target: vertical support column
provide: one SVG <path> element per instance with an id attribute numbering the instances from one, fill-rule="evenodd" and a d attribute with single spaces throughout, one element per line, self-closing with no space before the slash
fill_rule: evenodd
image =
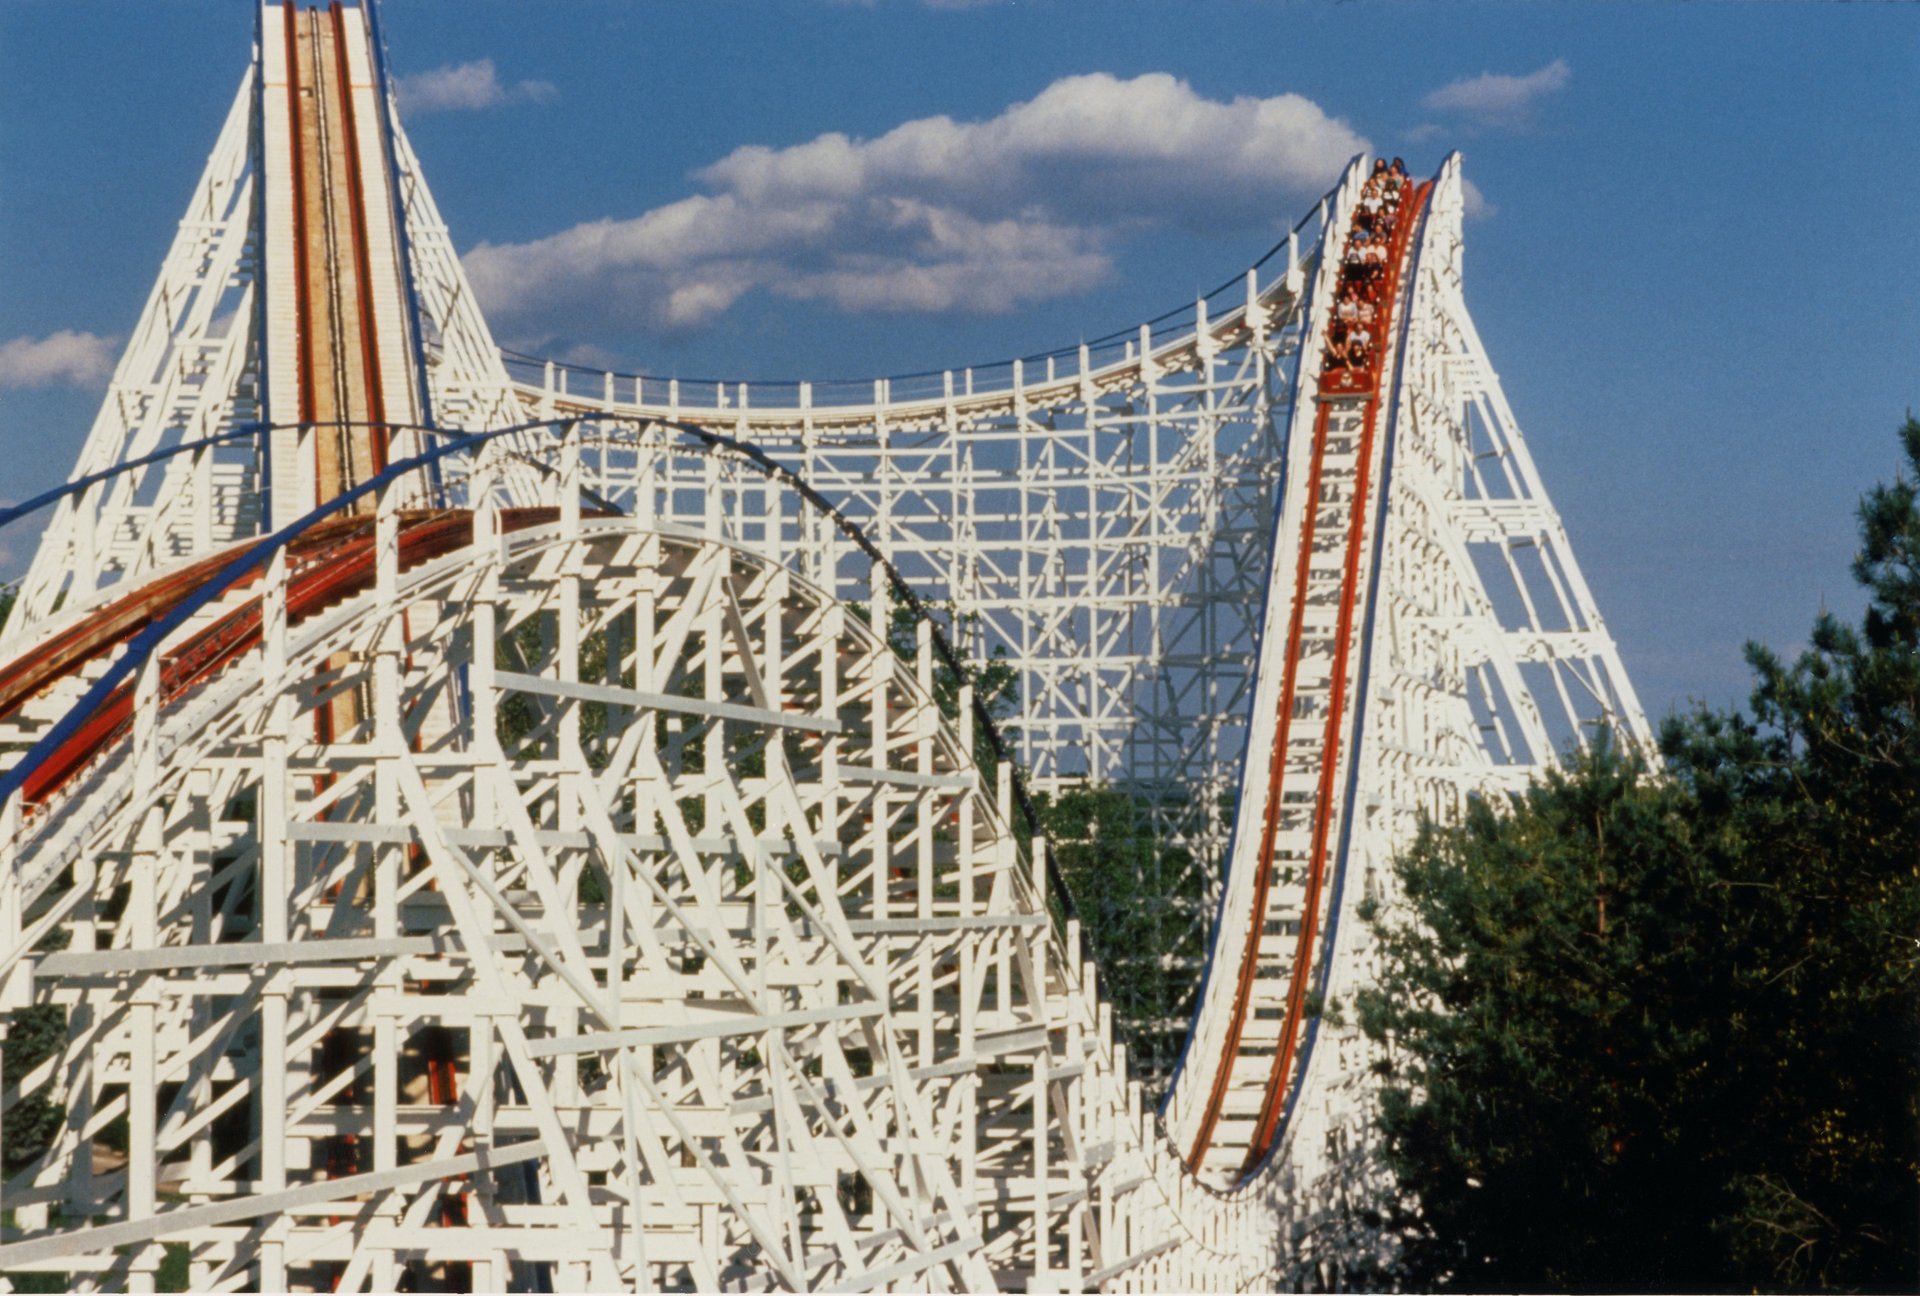
<path id="1" fill-rule="evenodd" d="M 887 768 L 890 739 L 889 687 L 896 664 L 891 644 L 892 612 L 891 588 L 884 571 L 877 565 L 873 566 L 870 579 L 873 628 L 879 639 L 872 666 L 874 681 L 870 701 L 871 763 L 877 768 Z M 872 888 L 872 911 L 876 921 L 889 916 L 890 884 L 890 845 L 886 822 L 890 807 L 886 783 L 877 782 L 869 786 L 871 813 L 869 837 L 873 873 Z"/>
<path id="2" fill-rule="evenodd" d="M 580 620 L 581 571 L 580 528 L 581 423 L 571 422 L 558 429 L 562 438 L 559 454 L 559 526 L 562 549 L 553 645 L 555 678 L 564 683 L 578 683 L 581 653 Z M 566 699 L 557 702 L 556 739 L 561 771 L 554 827 L 563 832 L 579 829 L 579 780 L 585 765 L 580 739 L 580 700 Z M 544 856 L 557 869 L 554 884 L 564 901 L 577 896 L 578 869 L 585 867 L 584 853 L 558 846 Z M 563 1104 L 580 1103 L 578 1055 L 568 1054 L 555 1059 L 555 1098 Z M 568 1036 L 578 1030 L 580 1010 L 563 1001 L 550 1009 L 557 1033 Z M 551 924 L 577 929 L 580 913 L 576 910 L 548 915 Z M 608 996 L 618 998 L 618 986 L 610 983 Z"/>
<path id="3" fill-rule="evenodd" d="M 658 535 L 647 535 L 640 540 L 641 551 L 636 560 L 633 645 L 635 690 L 656 692 L 664 671 L 656 667 L 658 593 L 664 586 L 661 573 L 662 549 Z M 652 1047 L 643 1045 L 631 1050 L 620 1081 L 624 1085 L 629 1156 L 636 1155 L 634 1137 L 642 1095 L 632 1092 L 639 1087 L 636 1079 L 653 1075 L 654 1056 Z M 639 744 L 648 751 L 658 749 L 660 717 L 657 711 L 645 710 L 633 722 L 640 727 Z M 669 790 L 664 786 L 649 787 L 637 772 L 629 775 L 636 806 L 648 805 L 651 798 L 665 799 Z M 636 931 L 642 930 L 649 921 L 649 896 L 644 888 L 637 892 L 640 903 Z M 635 1260 L 641 1272 L 635 1286 L 640 1290 L 651 1290 L 652 1274 L 643 1255 Z M 636 1186 L 635 1209 L 639 1211 L 638 1167 L 633 1173 Z M 623 853 L 622 872 L 637 861 Z M 663 1185 L 670 1201 L 674 1199 L 675 1189 L 671 1184 Z M 634 1226 L 637 1235 L 643 1224 L 636 1218 Z M 633 769 L 637 771 L 642 763 L 635 761 Z"/>
<path id="4" fill-rule="evenodd" d="M 956 915 L 962 924 L 975 913 L 975 870 L 979 825 L 975 812 L 986 789 L 978 787 L 958 797 L 956 832 Z M 967 939 L 960 944 L 956 984 L 958 1056 L 969 1060 L 975 1055 L 982 983 L 977 940 Z M 961 1111 L 958 1139 L 962 1148 L 979 1148 L 978 1101 L 982 1080 L 977 1068 L 956 1082 L 954 1099 Z M 958 699 L 958 729 L 962 749 L 971 757 L 979 750 L 974 719 L 974 693 L 971 684 L 961 686 Z M 958 1183 L 964 1200 L 978 1200 L 979 1157 L 962 1156 Z"/>
<path id="5" fill-rule="evenodd" d="M 271 945 L 287 942 L 292 849 L 287 832 L 290 804 L 287 757 L 294 702 L 288 692 L 286 675 L 287 557 L 282 547 L 268 559 L 262 602 L 262 695 L 268 704 L 256 805 L 259 867 L 260 940 Z M 262 994 L 258 1073 L 255 1080 L 260 1140 L 260 1192 L 270 1195 L 287 1187 L 287 1044 L 292 968 L 270 966 Z M 281 1218 L 268 1226 L 260 1243 L 258 1286 L 263 1292 L 288 1290 L 285 1249 L 289 1222 Z"/>
<path id="6" fill-rule="evenodd" d="M 639 1064 L 634 1050 L 622 1049 L 608 1059 L 622 1099 L 621 1154 L 625 1163 L 625 1187 L 629 1200 L 624 1220 L 624 1238 L 632 1267 L 631 1289 L 641 1293 L 655 1290 L 646 1244 L 645 1186 L 639 1142 L 640 1104 L 644 1099 L 632 1074 Z M 606 966 L 607 996 L 615 1016 L 609 1028 L 623 1030 L 628 1022 L 626 964 L 630 954 L 629 933 L 630 875 L 635 858 L 615 843 L 601 843 L 601 857 L 609 873 L 608 928 Z M 612 619 L 606 630 L 606 684 L 619 687 L 625 677 L 625 661 L 630 648 L 634 661 L 634 686 L 643 689 L 652 640 L 651 605 L 652 569 L 643 548 L 650 542 L 636 539 L 634 598 L 634 608 Z M 651 719 L 638 714 L 628 722 L 643 729 L 641 742 L 652 743 Z M 613 799 L 616 805 L 624 794 L 616 793 Z M 644 945 L 638 953 L 644 965 Z"/>
<path id="7" fill-rule="evenodd" d="M 1034 1256 L 1030 1292 L 1053 1291 L 1050 1212 L 1050 1083 L 1051 1045 L 1050 1034 L 1045 1034 L 1032 1053 L 1033 1106 L 1032 1111 L 1032 1149 Z M 1028 1007 L 1043 1030 L 1048 1022 L 1046 975 L 1047 939 L 1043 928 L 1040 935 L 1017 937 L 1031 942 L 1029 953 L 1035 981 L 1028 988 L 1033 1001 Z"/>
<path id="8" fill-rule="evenodd" d="M 1088 1243 L 1097 1225 L 1092 1205 L 1093 1183 L 1085 1163 L 1091 1141 L 1088 1097 L 1097 1074 L 1087 1046 L 1085 1007 L 1093 1006 L 1097 1039 L 1111 1036 L 1098 1030 L 1109 1007 L 1098 1002 L 1094 964 L 1080 955 L 1084 947 L 1077 919 L 1073 920 L 1067 944 L 1067 957 L 1078 969 L 1077 986 L 1071 987 L 1073 1010 L 1067 1020 L 1065 1061 L 1068 1067 L 1078 1067 L 1080 1072 L 1063 1083 L 1065 1109 L 1058 1117 L 1070 1134 L 1066 1144 L 1072 1176 L 1080 1185 L 1080 1199 L 1071 1207 L 1066 1232 L 1068 1285 L 1075 1290 L 1081 1289 L 1090 1248 Z"/>
<path id="9" fill-rule="evenodd" d="M 380 613 L 371 664 L 372 745 L 379 754 L 372 772 L 375 822 L 385 825 L 401 822 L 400 794 L 394 777 L 393 762 L 405 759 L 406 741 L 402 726 L 400 663 L 404 650 L 404 617 L 398 590 L 400 484 L 383 486 L 375 500 L 375 597 Z M 398 1066 L 402 1045 L 399 1022 L 405 1010 L 405 992 L 400 959 L 382 959 L 368 1003 L 372 1026 L 373 1171 L 393 1170 L 398 1164 Z M 394 842 L 373 843 L 373 926 L 376 939 L 393 939 L 399 935 L 398 894 L 404 846 Z M 368 1278 L 376 1291 L 393 1288 L 398 1276 L 391 1249 L 381 1248 L 373 1256 Z M 398 1223 L 400 1196 L 388 1195 L 383 1213 L 389 1223 Z"/>
<path id="10" fill-rule="evenodd" d="M 0 1070 L 3 1072 L 10 1027 L 10 1013 L 0 1012 Z M 9 923 L 6 934 L 11 944 L 17 942 L 17 923 Z M 5 1121 L 4 1114 L 0 1112 L 0 1146 L 4 1146 Z M 0 1173 L 0 1205 L 4 1205 L 4 1175 Z M 75 1159 L 90 1158 L 90 1152 L 83 1148 Z M 19 1227 L 20 1222 L 16 1214 L 15 1225 Z"/>
<path id="11" fill-rule="evenodd" d="M 495 683 L 497 641 L 497 604 L 505 538 L 501 533 L 499 511 L 490 492 L 475 501 L 473 516 L 473 544 L 483 563 L 476 593 L 469 607 L 472 639 L 472 657 L 469 670 L 471 701 L 469 748 L 478 752 L 495 752 L 498 744 L 498 702 Z M 485 794 L 479 780 L 473 791 L 477 821 L 486 822 L 486 807 L 480 803 Z"/>
<path id="12" fill-rule="evenodd" d="M 707 538 L 717 540 L 722 536 L 722 518 L 723 502 L 718 459 L 712 456 L 706 456 L 703 463 L 704 488 L 702 497 L 703 505 L 703 529 Z"/>
<path id="13" fill-rule="evenodd" d="M 22 794 L 14 793 L 0 810 L 0 938 L 4 938 L 7 949 L 18 949 L 24 925 L 18 877 L 18 840 Z M 0 995 L 0 1074 L 4 1074 L 4 1063 L 12 1006 L 30 1002 L 33 959 L 29 954 L 18 960 Z M 0 1172 L 0 1208 L 5 1206 L 5 1174 Z M 0 1113 L 0 1147 L 4 1146 L 4 1115 Z M 69 1038 L 74 1025 L 69 1021 Z M 22 1223 L 16 1215 L 15 1226 Z"/>
<path id="14" fill-rule="evenodd" d="M 1013 563 L 1017 597 L 1030 608 L 1044 606 L 1048 593 L 1044 583 L 1049 561 L 1035 552 L 1039 547 L 1032 514 L 1034 493 L 1028 486 L 1042 467 L 1033 461 L 1029 419 L 1030 411 L 1024 379 L 1024 362 L 1016 358 L 1011 365 L 1014 435 L 1017 446 L 1017 476 L 1018 530 Z M 1033 663 L 1040 649 L 1032 617 L 1021 617 L 1017 623 L 1019 637 L 1014 652 L 1023 669 Z M 1028 725 L 1020 740 L 1021 756 L 1030 760 L 1037 744 Z"/>
<path id="15" fill-rule="evenodd" d="M 156 1123 L 158 1024 L 163 978 L 154 972 L 136 972 L 130 977 L 129 1063 L 127 1093 L 128 1159 L 126 1170 L 126 1213 L 129 1221 L 151 1217 L 157 1210 L 158 1144 Z M 164 808 L 152 804 L 142 817 L 130 871 L 131 891 L 125 914 L 132 950 L 153 949 L 157 943 L 158 872 L 164 845 Z M 139 671 L 134 694 L 133 743 L 135 805 L 150 801 L 159 783 L 157 732 L 160 704 L 160 660 L 158 650 L 150 652 Z M 137 1249 L 128 1279 L 129 1291 L 153 1291 L 160 1248 L 154 1243 Z M 91 1155 L 83 1145 L 79 1155 Z"/>
<path id="16" fill-rule="evenodd" d="M 916 621 L 916 670 L 919 686 L 925 698 L 922 722 L 917 726 L 915 771 L 923 775 L 934 773 L 934 748 L 942 725 L 935 693 L 932 659 L 932 625 L 922 617 Z M 915 884 L 916 916 L 923 921 L 932 919 L 935 884 L 933 838 L 938 814 L 944 809 L 929 792 L 915 798 Z M 922 1066 L 935 1060 L 933 973 L 935 941 L 923 940 L 913 943 L 914 1021 L 916 1056 Z"/>
<path id="17" fill-rule="evenodd" d="M 192 830 L 185 845 L 188 880 L 184 891 L 193 943 L 204 945 L 214 942 L 213 885 L 214 831 L 224 817 L 214 799 L 218 789 L 212 773 L 202 767 L 188 775 L 191 802 Z M 209 1122 L 189 1137 L 187 1179 L 195 1186 L 210 1184 L 214 1164 L 212 1126 Z M 204 1107 L 213 1099 L 213 1073 L 221 1058 L 204 1054 L 193 1062 L 187 1083 L 192 1092 L 191 1106 Z M 198 1038 L 214 1024 L 210 996 L 203 993 L 191 994 L 188 1018 L 190 1038 Z M 203 1290 L 209 1285 L 216 1266 L 198 1258 L 190 1263 L 189 1286 Z M 213 1198 L 203 1191 L 189 1194 L 191 1204 L 204 1204 Z M 170 1138 L 181 1122 L 177 1117 L 162 1130 Z"/>
<path id="18" fill-rule="evenodd" d="M 795 1183 L 795 1145 L 805 1146 L 806 1119 L 793 1098 L 794 1081 L 789 1074 L 790 1047 L 777 1029 L 762 1035 L 760 1047 L 768 1069 L 768 1086 L 775 1099 L 772 1108 L 773 1140 L 771 1201 L 789 1256 L 804 1256 L 805 1248 Z M 785 844 L 764 839 L 754 844 L 753 919 L 753 987 L 756 1011 L 769 1016 L 783 1010 L 781 991 L 770 987 L 767 964 L 772 917 L 781 889 L 771 870 L 785 867 Z M 788 569 L 782 565 L 769 574 L 763 587 L 762 637 L 758 662 L 753 663 L 765 688 L 764 706 L 778 713 L 787 710 L 786 678 Z M 768 785 L 792 781 L 785 734 L 772 729 L 767 736 L 765 771 Z M 770 789 L 765 799 L 767 834 L 779 833 L 773 812 L 774 797 Z M 813 830 L 803 817 L 788 826 L 796 838 Z M 742 624 L 748 624 L 750 612 L 743 610 Z M 779 503 L 770 500 L 770 517 Z M 743 656 L 750 645 L 741 644 Z"/>

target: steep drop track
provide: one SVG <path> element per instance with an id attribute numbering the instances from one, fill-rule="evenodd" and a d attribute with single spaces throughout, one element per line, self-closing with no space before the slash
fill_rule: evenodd
<path id="1" fill-rule="evenodd" d="M 1198 1173 L 1215 1141 L 1232 1092 L 1270 1057 L 1241 1174 L 1254 1172 L 1271 1152 L 1304 1063 L 1300 1048 L 1310 983 L 1327 954 L 1324 943 L 1330 848 L 1337 819 L 1351 808 L 1337 806 L 1342 728 L 1350 703 L 1353 631 L 1363 558 L 1377 541 L 1368 531 L 1370 479 L 1381 406 L 1384 357 L 1393 338 L 1409 246 L 1432 185 L 1410 186 L 1392 226 L 1384 261 L 1374 266 L 1349 260 L 1343 264 L 1339 293 L 1352 287 L 1367 294 L 1376 322 L 1364 361 L 1345 355 L 1345 328 L 1336 322 L 1328 332 L 1334 341 L 1323 361 L 1300 528 L 1269 782 L 1264 794 L 1250 926 L 1236 977 L 1224 1044 L 1199 1127 L 1186 1156 L 1189 1168 Z M 1297 931 L 1286 967 L 1287 993 L 1276 1029 L 1248 1029 L 1271 1019 L 1259 1016 L 1263 936 L 1291 926 Z M 1282 844 L 1289 770 L 1296 780 L 1313 777 L 1311 828 L 1304 860 Z M 1339 609 L 1330 639 L 1313 634 L 1307 624 L 1308 609 L 1331 604 Z M 1305 879 L 1298 907 L 1281 891 L 1282 874 L 1303 863 Z M 1301 677 L 1309 658 L 1331 653 L 1331 672 L 1307 687 Z M 1350 226 L 1346 252 L 1354 250 L 1361 235 Z"/>

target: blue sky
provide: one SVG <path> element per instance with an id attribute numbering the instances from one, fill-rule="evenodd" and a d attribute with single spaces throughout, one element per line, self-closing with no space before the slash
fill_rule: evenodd
<path id="1" fill-rule="evenodd" d="M 1467 227 L 1467 300 L 1648 711 L 1745 696 L 1744 639 L 1795 648 L 1821 605 L 1852 613 L 1853 503 L 1896 465 L 1893 429 L 1920 389 L 1920 12 L 1896 5 L 1479 5 L 1210 3 L 630 3 L 388 0 L 383 8 L 410 135 L 503 341 L 654 372 L 727 377 L 851 377 L 989 360 L 1095 336 L 1157 314 L 1237 272 L 1302 212 L 1357 140 L 1427 173 L 1457 147 L 1487 209 Z M 16 498 L 65 477 L 248 58 L 252 16 L 244 1 L 10 0 L 0 7 L 0 496 Z"/>

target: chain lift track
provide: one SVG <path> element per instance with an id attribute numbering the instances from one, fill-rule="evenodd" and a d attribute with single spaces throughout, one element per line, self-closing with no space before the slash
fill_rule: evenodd
<path id="1" fill-rule="evenodd" d="M 196 1289 L 1228 1289 L 1327 1284 L 1380 1252 L 1352 1204 L 1391 1196 L 1370 1143 L 1372 1047 L 1337 1008 L 1372 976 L 1371 910 L 1395 906 L 1389 862 L 1425 815 L 1514 788 L 1604 722 L 1643 742 L 1648 728 L 1463 304 L 1460 160 L 1407 190 L 1377 282 L 1377 341 L 1362 364 L 1325 362 L 1366 174 L 1363 158 L 1266 259 L 1188 308 L 1091 344 L 999 364 L 851 384 L 754 384 L 589 372 L 501 353 L 487 329 L 395 113 L 373 5 L 260 6 L 254 59 L 67 487 L 0 513 L 48 520 L 0 648 L 0 1049 L 53 1039 L 0 1101 L 0 1127 L 42 1130 L 46 1151 L 0 1181 L 0 1270 L 151 1291 L 172 1249 Z M 1161 844 L 1195 861 L 1171 909 L 1206 955 L 1160 968 L 1164 992 L 1110 1004 L 1096 968 L 1029 795 L 1111 782 L 1139 796 Z M 968 683 L 969 662 L 1015 670 L 1020 704 L 1002 732 Z"/>

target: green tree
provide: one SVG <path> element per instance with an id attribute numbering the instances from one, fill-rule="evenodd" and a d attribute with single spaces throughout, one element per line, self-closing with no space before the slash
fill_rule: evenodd
<path id="1" fill-rule="evenodd" d="M 66 1010 L 58 1005 L 40 1003 L 8 1013 L 8 1032 L 0 1067 L 6 1087 L 13 1088 L 61 1047 L 65 1040 Z M 44 1154 L 65 1120 L 66 1108 L 50 1099 L 46 1086 L 15 1102 L 5 1112 L 4 1139 L 0 1146 L 0 1171 L 10 1176 L 24 1170 Z M 67 1282 L 57 1274 L 30 1272 L 3 1274 L 14 1292 L 67 1291 Z M 15 604 L 18 584 L 0 584 L 0 629 L 4 626 Z"/>
<path id="2" fill-rule="evenodd" d="M 1742 941 L 1758 952 L 1740 986 L 1743 1014 L 1729 1051 L 1749 1073 L 1779 1080 L 1755 1086 L 1739 1117 L 1773 1145 L 1739 1165 L 1730 1185 L 1736 1205 L 1718 1224 L 1735 1262 L 1769 1280 L 1797 1285 L 1920 1288 L 1920 845 L 1920 508 L 1914 479 L 1904 476 L 1869 492 L 1859 510 L 1861 546 L 1851 570 L 1868 595 L 1866 611 L 1857 629 L 1825 613 L 1814 623 L 1810 649 L 1789 665 L 1755 644 L 1747 652 L 1758 679 L 1748 717 L 1701 712 L 1666 726 L 1662 744 L 1672 770 L 1710 821 L 1727 825 L 1748 849 Z M 1908 467 L 1920 477 L 1920 423 L 1909 417 L 1899 433 Z"/>
<path id="3" fill-rule="evenodd" d="M 56 1004 L 37 1004 L 12 1011 L 8 1016 L 8 1031 L 1 1071 L 8 1086 L 16 1086 L 63 1046 L 66 1038 L 66 1008 Z M 0 1162 L 7 1173 L 15 1173 L 43 1155 L 66 1118 L 66 1108 L 48 1096 L 50 1087 L 44 1085 L 9 1107 L 5 1114 L 4 1141 Z"/>
<path id="4" fill-rule="evenodd" d="M 1915 1288 L 1920 1274 L 1920 737 L 1920 507 L 1908 478 L 1874 489 L 1860 506 L 1862 548 L 1853 568 L 1869 599 L 1859 628 L 1822 615 L 1806 652 L 1790 665 L 1750 645 L 1757 684 L 1746 712 L 1699 709 L 1664 725 L 1660 772 L 1603 741 L 1567 771 L 1549 775 L 1511 806 L 1474 805 L 1456 825 L 1427 827 L 1398 865 L 1406 911 L 1383 925 L 1386 975 L 1361 1004 L 1364 1028 L 1389 1044 L 1382 1123 L 1386 1156 L 1407 1195 L 1400 1282 L 1463 1289 Z M 1920 474 L 1920 422 L 1900 431 L 1908 463 Z"/>
<path id="5" fill-rule="evenodd" d="M 1101 970 L 1101 985 L 1131 1051 L 1134 1071 L 1142 1076 L 1163 1077 L 1177 1058 L 1191 1016 L 1204 940 L 1197 916 L 1204 903 L 1204 877 L 1190 850 L 1160 836 L 1153 793 L 1100 784 L 1035 798 L 1036 811 Z M 1019 711 L 1019 675 L 1004 645 L 995 644 L 989 656 L 970 664 L 967 674 L 977 700 L 1012 751 L 1018 736 L 1008 723 Z M 887 643 L 904 662 L 917 664 L 920 613 L 902 601 L 890 607 Z M 930 674 L 934 699 L 948 719 L 958 721 L 960 679 L 935 653 Z M 959 614 L 950 603 L 927 607 L 955 645 L 980 641 L 976 614 Z M 996 778 L 1000 759 L 984 727 L 975 725 L 974 757 L 988 788 Z M 871 608 L 854 602 L 849 609 L 862 620 L 871 621 Z M 1016 817 L 1015 830 L 1025 837 L 1025 824 Z"/>
<path id="6" fill-rule="evenodd" d="M 1060 870 L 1091 943 L 1103 990 L 1113 1005 L 1117 1024 L 1130 1047 L 1136 1073 L 1162 1077 L 1172 1066 L 1188 1028 L 1204 947 L 1199 913 L 1205 903 L 1202 874 L 1188 848 L 1163 840 L 1154 821 L 1156 805 L 1149 794 L 1111 786 L 1094 786 L 1039 798 L 1039 813 Z"/>
<path id="7" fill-rule="evenodd" d="M 1017 734 L 1007 723 L 1019 710 L 1019 676 L 1004 644 L 995 643 L 988 657 L 972 663 L 966 671 L 978 706 L 984 709 L 1010 750 L 1017 741 Z M 917 667 L 920 612 L 903 601 L 890 604 L 887 642 L 898 658 Z M 978 614 L 959 614 L 951 602 L 944 605 L 925 605 L 928 616 L 944 627 L 942 633 L 958 654 L 969 639 L 978 639 Z M 932 662 L 931 681 L 933 698 L 945 716 L 958 722 L 961 679 L 935 652 Z M 997 776 L 999 760 L 992 739 L 984 727 L 975 725 L 974 757 L 989 788 Z M 847 604 L 850 611 L 861 620 L 871 623 L 872 611 L 866 603 L 857 601 Z"/>

